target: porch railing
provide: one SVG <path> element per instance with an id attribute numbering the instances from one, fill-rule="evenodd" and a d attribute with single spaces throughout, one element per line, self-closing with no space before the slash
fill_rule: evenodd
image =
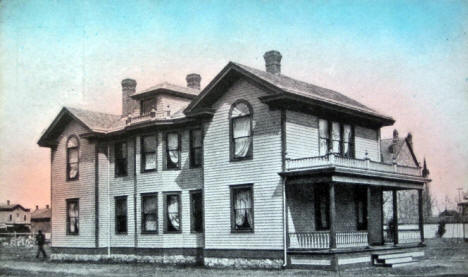
<path id="1" fill-rule="evenodd" d="M 356 247 L 364 247 L 368 246 L 368 233 L 366 232 L 337 232 L 336 234 L 336 238 L 337 248 Z"/>
<path id="2" fill-rule="evenodd" d="M 286 170 L 290 171 L 310 168 L 328 166 L 340 166 L 348 168 L 353 168 L 357 169 L 391 173 L 395 173 L 416 176 L 421 176 L 421 169 L 418 167 L 413 167 L 403 166 L 395 164 L 389 164 L 368 160 L 370 159 L 354 159 L 337 156 L 333 154 L 325 155 L 326 156 L 309 157 L 294 159 L 286 159 Z"/>
<path id="3" fill-rule="evenodd" d="M 326 249 L 330 247 L 330 235 L 329 231 L 317 231 L 313 232 L 289 233 L 289 248 L 296 249 Z M 364 247 L 368 246 L 368 232 L 336 232 L 336 240 L 337 248 L 358 247 Z"/>
<path id="4" fill-rule="evenodd" d="M 300 233 L 289 233 L 289 248 L 312 249 L 322 249 L 329 248 L 330 243 L 329 242 L 329 231 L 318 231 L 314 232 Z"/>
<path id="5" fill-rule="evenodd" d="M 420 230 L 418 229 L 402 229 L 398 230 L 398 242 L 401 243 L 409 243 L 418 242 L 421 240 L 420 235 Z"/>

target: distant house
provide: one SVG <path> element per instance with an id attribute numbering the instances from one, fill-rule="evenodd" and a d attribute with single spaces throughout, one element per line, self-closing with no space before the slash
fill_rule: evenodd
<path id="1" fill-rule="evenodd" d="M 48 236 L 50 236 L 51 230 L 51 210 L 48 204 L 46 207 L 41 209 L 40 210 L 38 206 L 37 205 L 35 210 L 31 213 L 31 232 L 37 233 L 40 230 Z"/>
<path id="2" fill-rule="evenodd" d="M 20 232 L 29 232 L 30 228 L 31 219 L 30 214 L 30 209 L 25 208 L 19 204 L 10 203 L 10 200 L 7 200 L 7 202 L 0 205 L 0 231 L 7 232 L 13 231 Z"/>
<path id="3" fill-rule="evenodd" d="M 378 255 L 395 253 L 420 256 L 423 240 L 422 188 L 427 181 L 419 166 L 386 162 L 381 153 L 381 127 L 393 125 L 394 120 L 340 93 L 290 78 L 281 73 L 281 54 L 275 50 L 264 54 L 266 71 L 232 62 L 228 63 L 204 89 L 200 90 L 200 74 L 187 74 L 187 87 L 164 83 L 136 92 L 136 81 L 128 78 L 122 81 L 122 114 L 114 115 L 74 108 L 64 107 L 40 138 L 38 144 L 51 150 L 52 249 L 57 255 L 98 254 L 156 256 L 158 260 L 184 262 L 201 262 L 208 266 L 240 265 L 265 267 L 302 266 L 329 268 L 355 264 L 367 265 Z M 393 217 L 397 218 L 397 194 L 398 190 L 415 190 L 418 198 L 412 209 L 418 210 L 419 229 L 408 232 L 393 228 L 391 245 L 384 242 L 382 202 L 383 191 L 391 191 L 394 205 Z M 412 261 L 410 256 L 403 261 Z"/>
<path id="4" fill-rule="evenodd" d="M 460 207 L 463 223 L 463 237 L 465 241 L 468 241 L 468 195 L 466 194 L 465 193 L 464 200 L 458 203 L 459 208 Z"/>

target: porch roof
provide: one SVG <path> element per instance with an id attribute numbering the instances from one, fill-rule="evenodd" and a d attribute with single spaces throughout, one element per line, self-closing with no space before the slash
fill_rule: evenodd
<path id="1" fill-rule="evenodd" d="M 280 175 L 288 178 L 287 184 L 295 184 L 334 183 L 338 183 L 375 186 L 402 189 L 423 189 L 424 183 L 428 181 L 425 177 L 393 173 L 374 171 L 362 169 L 351 168 L 336 166 L 324 166 L 307 169 L 279 172 Z"/>

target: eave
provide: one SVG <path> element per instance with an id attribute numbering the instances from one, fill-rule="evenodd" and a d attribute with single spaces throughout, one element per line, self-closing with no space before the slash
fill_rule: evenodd
<path id="1" fill-rule="evenodd" d="M 171 95 L 192 100 L 198 96 L 196 95 L 182 92 L 169 89 L 165 88 L 156 88 L 158 89 L 143 92 L 132 95 L 131 98 L 136 99 L 134 100 L 139 100 L 150 97 L 158 95 L 165 94 Z"/>
<path id="2" fill-rule="evenodd" d="M 351 108 L 344 105 L 317 99 L 313 99 L 306 97 L 286 92 L 283 93 L 259 97 L 260 101 L 268 105 L 273 109 L 281 109 L 281 108 L 305 112 L 312 113 L 318 116 L 335 117 L 338 119 L 349 121 L 362 125 L 366 125 L 378 128 L 384 126 L 393 125 L 395 121 L 393 118 L 371 113 L 363 110 L 358 111 L 355 107 Z"/>

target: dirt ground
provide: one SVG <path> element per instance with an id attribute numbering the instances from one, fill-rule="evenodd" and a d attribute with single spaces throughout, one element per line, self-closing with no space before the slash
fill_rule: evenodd
<path id="1" fill-rule="evenodd" d="M 85 276 L 89 277 L 100 276 L 205 276 L 308 276 L 468 276 L 468 242 L 451 239 L 433 239 L 427 241 L 424 259 L 414 265 L 400 268 L 382 268 L 372 267 L 346 270 L 337 272 L 331 272 L 319 270 L 288 269 L 282 270 L 249 270 L 227 269 L 210 269 L 202 267 L 185 267 L 144 264 L 103 264 L 81 263 L 59 263 L 35 259 L 35 249 L 22 249 L 0 248 L 0 276 Z"/>

